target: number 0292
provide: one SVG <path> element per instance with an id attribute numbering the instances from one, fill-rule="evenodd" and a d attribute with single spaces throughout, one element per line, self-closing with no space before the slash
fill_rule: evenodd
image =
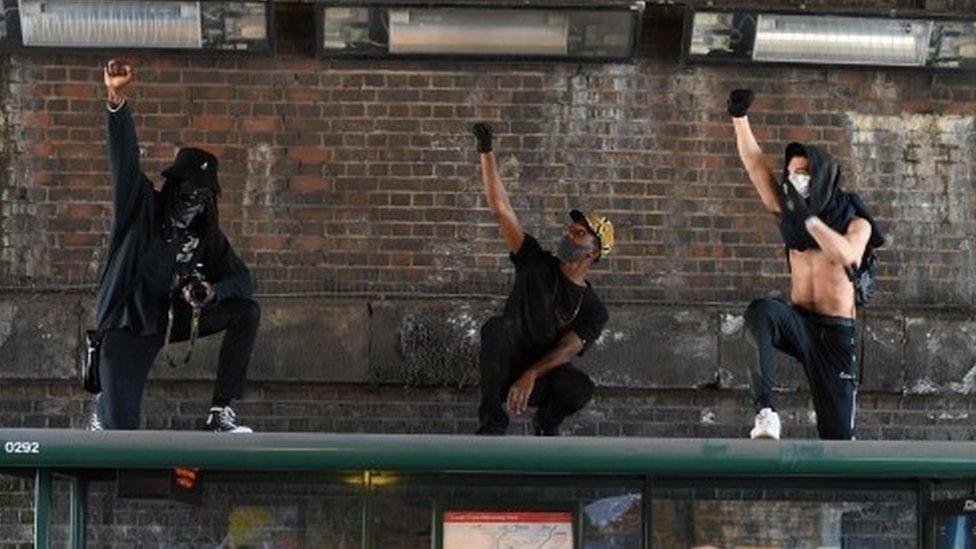
<path id="1" fill-rule="evenodd" d="M 8 454 L 36 454 L 40 453 L 40 446 L 38 442 L 22 441 L 9 441 L 4 443 L 3 448 L 4 452 Z"/>

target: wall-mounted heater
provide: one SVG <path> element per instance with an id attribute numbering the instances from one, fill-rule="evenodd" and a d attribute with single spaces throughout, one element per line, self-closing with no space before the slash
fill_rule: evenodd
<path id="1" fill-rule="evenodd" d="M 906 67 L 957 70 L 976 68 L 976 19 L 948 18 L 897 14 L 873 15 L 842 13 L 772 12 L 735 8 L 690 8 L 686 11 L 683 58 L 689 63 L 786 64 L 842 66 Z"/>
<path id="2" fill-rule="evenodd" d="M 318 53 L 324 57 L 452 58 L 500 59 L 554 59 L 588 61 L 626 61 L 634 58 L 639 39 L 643 2 L 631 2 L 607 5 L 593 3 L 564 5 L 548 4 L 542 7 L 527 4 L 509 5 L 495 3 L 490 6 L 473 4 L 416 5 L 406 4 L 348 4 L 326 1 L 317 5 Z"/>
<path id="3" fill-rule="evenodd" d="M 214 52 L 266 53 L 273 51 L 273 2 L 261 0 L 239 1 L 204 0 L 198 1 L 152 0 L 5 0 L 4 21 L 9 46 L 16 48 L 52 48 L 65 50 L 113 48 Z"/>

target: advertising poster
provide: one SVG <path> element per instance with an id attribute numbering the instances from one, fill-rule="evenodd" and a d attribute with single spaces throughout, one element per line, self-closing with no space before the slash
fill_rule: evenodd
<path id="1" fill-rule="evenodd" d="M 574 517 L 570 511 L 500 511 L 496 510 L 486 511 L 471 510 L 457 511 L 446 510 L 443 514 L 443 549 L 574 549 Z"/>

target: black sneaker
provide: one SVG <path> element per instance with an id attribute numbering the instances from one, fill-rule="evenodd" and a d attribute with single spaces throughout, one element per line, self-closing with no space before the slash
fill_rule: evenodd
<path id="1" fill-rule="evenodd" d="M 507 428 L 496 424 L 488 423 L 484 423 L 479 427 L 475 433 L 476 435 L 489 436 L 504 436 L 507 432 Z"/>
<path id="2" fill-rule="evenodd" d="M 556 437 L 561 436 L 561 430 L 559 425 L 553 426 L 545 425 L 536 414 L 533 418 L 532 425 L 533 423 L 533 431 L 535 436 L 554 436 Z"/>
<path id="3" fill-rule="evenodd" d="M 209 415 L 206 422 L 206 429 L 213 432 L 232 433 L 253 433 L 252 429 L 248 427 L 236 424 L 236 415 L 230 406 L 224 407 L 211 407 Z"/>

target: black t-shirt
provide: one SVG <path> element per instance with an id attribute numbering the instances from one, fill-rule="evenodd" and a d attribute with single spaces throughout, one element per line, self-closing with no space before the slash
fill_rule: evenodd
<path id="1" fill-rule="evenodd" d="M 585 344 L 579 355 L 583 354 L 600 335 L 608 319 L 608 312 L 588 282 L 585 287 L 576 285 L 561 272 L 559 259 L 541 247 L 533 236 L 526 234 L 518 252 L 509 255 L 515 266 L 515 281 L 505 306 L 505 315 L 512 323 L 519 348 L 530 355 L 524 358 L 530 361 L 537 360 L 553 349 L 560 339 L 570 330 L 574 331 Z"/>

